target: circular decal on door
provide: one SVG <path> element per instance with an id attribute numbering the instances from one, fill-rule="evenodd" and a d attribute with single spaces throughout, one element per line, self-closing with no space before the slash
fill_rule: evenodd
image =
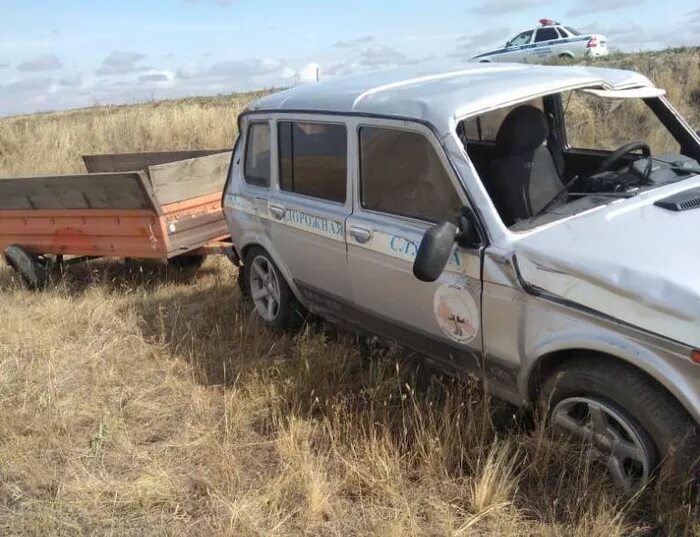
<path id="1" fill-rule="evenodd" d="M 434 310 L 437 321 L 441 329 L 450 339 L 463 344 L 473 341 L 477 336 L 479 325 L 479 314 L 477 305 L 468 287 L 457 283 L 447 283 L 440 286 L 435 293 L 434 302 Z"/>

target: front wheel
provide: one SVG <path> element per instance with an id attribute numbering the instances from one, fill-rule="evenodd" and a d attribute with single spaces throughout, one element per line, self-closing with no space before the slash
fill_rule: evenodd
<path id="1" fill-rule="evenodd" d="M 269 254 L 261 248 L 255 247 L 246 254 L 243 270 L 245 293 L 252 301 L 258 315 L 265 324 L 274 328 L 283 329 L 296 329 L 303 323 L 305 316 L 303 308 L 297 301 L 283 276 Z"/>
<path id="2" fill-rule="evenodd" d="M 700 456 L 700 433 L 697 425 L 677 401 L 657 383 L 632 366 L 601 356 L 581 356 L 563 365 L 546 379 L 541 390 L 542 403 L 548 410 L 548 421 L 553 429 L 584 442 L 592 447 L 596 456 L 606 467 L 614 481 L 630 495 L 648 484 L 658 466 L 667 461 L 674 477 L 686 479 Z"/>

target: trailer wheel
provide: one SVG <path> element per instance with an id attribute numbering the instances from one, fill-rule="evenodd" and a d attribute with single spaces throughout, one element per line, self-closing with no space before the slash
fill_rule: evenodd
<path id="1" fill-rule="evenodd" d="M 179 270 L 193 271 L 198 270 L 202 266 L 206 259 L 207 255 L 179 255 L 168 260 L 168 264 L 172 267 Z"/>
<path id="2" fill-rule="evenodd" d="M 9 266 L 19 274 L 24 285 L 31 290 L 40 290 L 46 287 L 48 273 L 45 265 L 39 257 L 35 254 L 30 253 L 19 245 L 10 245 L 4 251 L 4 256 Z"/>

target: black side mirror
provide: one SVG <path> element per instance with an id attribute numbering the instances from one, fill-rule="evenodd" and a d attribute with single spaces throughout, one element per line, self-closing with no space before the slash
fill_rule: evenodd
<path id="1" fill-rule="evenodd" d="M 455 241 L 458 235 L 458 229 L 452 224 L 448 222 L 444 222 L 428 228 L 421 241 L 413 267 L 414 275 L 420 280 L 426 282 L 433 282 L 437 280 L 443 272 L 450 258 Z"/>
<path id="2" fill-rule="evenodd" d="M 455 241 L 459 242 L 460 246 L 470 248 L 480 244 L 479 234 L 472 220 L 473 216 L 468 209 L 464 209 L 458 220 L 459 228 L 448 222 L 444 222 L 431 226 L 425 233 L 419 246 L 413 267 L 414 276 L 418 279 L 425 282 L 435 282 L 443 272 L 451 256 Z"/>

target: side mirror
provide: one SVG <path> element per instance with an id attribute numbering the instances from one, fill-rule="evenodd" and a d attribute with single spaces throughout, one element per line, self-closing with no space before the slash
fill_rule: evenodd
<path id="1" fill-rule="evenodd" d="M 444 222 L 428 228 L 421 241 L 413 267 L 413 272 L 416 278 L 425 282 L 433 282 L 437 280 L 443 272 L 450 258 L 455 241 L 458 236 L 458 229 L 452 224 L 448 222 Z"/>

